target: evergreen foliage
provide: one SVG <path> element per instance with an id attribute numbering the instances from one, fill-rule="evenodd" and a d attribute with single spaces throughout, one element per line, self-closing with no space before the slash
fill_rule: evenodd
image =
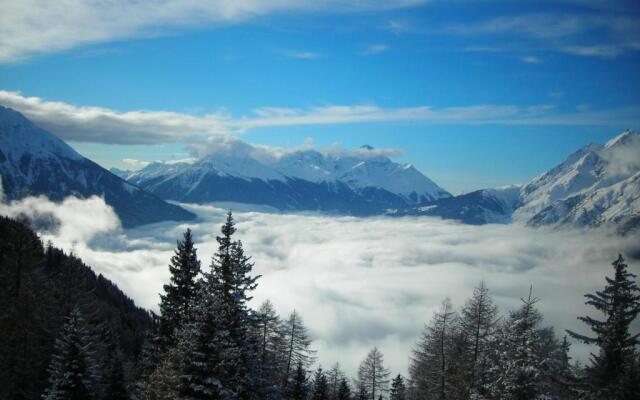
<path id="1" fill-rule="evenodd" d="M 160 310 L 161 314 L 160 323 L 160 339 L 163 346 L 174 344 L 173 338 L 175 331 L 181 328 L 183 324 L 190 322 L 193 318 L 193 304 L 198 290 L 196 278 L 200 273 L 200 262 L 197 257 L 197 251 L 194 245 L 191 230 L 187 228 L 182 241 L 178 241 L 176 250 L 170 261 L 169 269 L 170 273 L 170 282 L 163 287 L 165 294 L 161 295 Z"/>
<path id="2" fill-rule="evenodd" d="M 586 294 L 586 304 L 591 306 L 604 315 L 604 320 L 598 320 L 588 316 L 579 317 L 589 328 L 595 336 L 587 336 L 571 331 L 566 331 L 574 338 L 588 344 L 592 344 L 598 346 L 598 354 L 592 354 L 591 364 L 586 370 L 586 390 L 590 398 L 630 399 L 635 397 L 628 397 L 626 385 L 637 380 L 631 376 L 636 375 L 638 369 L 636 348 L 639 343 L 639 334 L 631 334 L 630 326 L 640 312 L 640 290 L 635 281 L 636 276 L 628 271 L 622 255 L 617 258 L 612 264 L 614 271 L 614 278 L 606 277 L 606 285 L 602 291 L 597 291 L 593 294 Z M 628 389 L 633 393 L 636 389 Z"/>

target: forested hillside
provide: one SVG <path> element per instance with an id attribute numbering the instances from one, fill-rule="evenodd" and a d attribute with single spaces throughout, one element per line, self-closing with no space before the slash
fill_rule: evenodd
<path id="1" fill-rule="evenodd" d="M 535 287 L 520 299 L 520 306 L 512 310 L 499 310 L 486 283 L 480 282 L 465 304 L 457 311 L 447 298 L 416 340 L 409 358 L 407 377 L 386 367 L 382 351 L 374 346 L 362 361 L 355 377 L 346 375 L 337 359 L 332 367 L 317 365 L 312 338 L 298 312 L 280 317 L 268 300 L 254 310 L 249 304 L 260 279 L 252 273 L 253 263 L 236 237 L 233 216 L 229 213 L 217 239 L 218 247 L 209 265 L 202 266 L 190 229 L 184 233 L 169 263 L 171 278 L 160 295 L 160 315 L 156 318 L 139 308 L 110 281 L 95 274 L 77 258 L 49 245 L 43 246 L 37 235 L 22 222 L 0 218 L 1 326 L 1 354 L 0 397 L 10 399 L 194 399 L 389 400 L 448 399 L 640 399 L 640 356 L 637 335 L 630 326 L 640 311 L 640 290 L 621 255 L 613 263 L 613 273 L 603 281 L 604 288 L 586 296 L 587 304 L 594 307 L 594 315 L 579 317 L 585 324 L 583 332 L 554 332 L 536 306 Z M 587 366 L 572 362 L 569 352 L 572 341 L 593 344 L 595 350 Z"/>

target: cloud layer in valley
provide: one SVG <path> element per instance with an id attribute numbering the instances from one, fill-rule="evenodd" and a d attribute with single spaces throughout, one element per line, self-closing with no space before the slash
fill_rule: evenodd
<path id="1" fill-rule="evenodd" d="M 361 123 L 403 123 L 477 125 L 527 125 L 592 126 L 621 127 L 636 126 L 640 124 L 640 106 L 628 106 L 610 109 L 577 109 L 573 111 L 562 111 L 549 104 L 525 106 L 491 104 L 436 108 L 423 105 L 414 107 L 394 108 L 385 108 L 374 105 L 328 105 L 305 108 L 263 107 L 253 110 L 251 115 L 235 117 L 223 111 L 201 115 L 194 115 L 175 112 L 140 110 L 123 112 L 101 107 L 81 106 L 35 97 L 27 97 L 18 92 L 0 90 L 0 105 L 12 108 L 20 112 L 43 128 L 68 141 L 91 143 L 131 145 L 145 145 L 175 143 L 203 143 L 209 138 L 220 140 L 260 128 L 317 125 L 339 125 Z"/>
<path id="2" fill-rule="evenodd" d="M 605 274 L 610 274 L 610 263 L 619 251 L 628 256 L 639 254 L 637 237 L 622 238 L 595 232 L 553 231 L 509 225 L 468 226 L 432 218 L 361 218 L 238 211 L 235 215 L 239 226 L 237 234 L 256 263 L 255 272 L 262 275 L 254 303 L 270 299 L 283 316 L 295 308 L 303 315 L 314 339 L 314 346 L 319 352 L 319 362 L 326 366 L 338 361 L 352 374 L 370 346 L 378 346 L 382 349 L 393 372 L 405 372 L 409 353 L 422 328 L 443 299 L 449 295 L 458 308 L 482 279 L 489 286 L 503 311 L 514 308 L 532 284 L 547 324 L 553 325 L 560 336 L 566 328 L 585 331 L 575 317 L 585 312 L 583 294 L 602 287 Z M 69 199 L 57 205 L 39 197 L 0 207 L 0 214 L 37 216 L 41 219 L 48 213 L 59 219 L 60 225 L 42 232 L 44 238 L 67 250 L 71 249 L 96 270 L 114 281 L 140 305 L 157 310 L 158 294 L 168 277 L 167 263 L 178 239 L 188 226 L 193 230 L 201 260 L 206 267 L 215 249 L 215 237 L 224 218 L 225 209 L 212 206 L 186 206 L 200 217 L 190 224 L 161 223 L 123 231 L 111 209 L 98 197 L 84 201 Z M 587 349 L 575 344 L 574 353 L 584 360 Z M 632 271 L 640 272 L 639 260 L 629 257 Z M 241 211 L 237 205 L 224 205 Z"/>

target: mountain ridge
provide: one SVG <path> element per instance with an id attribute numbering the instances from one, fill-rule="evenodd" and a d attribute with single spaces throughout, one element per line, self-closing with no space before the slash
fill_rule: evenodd
<path id="1" fill-rule="evenodd" d="M 29 196 L 44 195 L 54 201 L 60 201 L 70 195 L 85 198 L 95 195 L 103 197 L 106 203 L 114 208 L 124 227 L 130 227 L 167 220 L 186 220 L 195 218 L 194 214 L 175 205 L 170 204 L 111 173 L 92 161 L 82 156 L 56 136 L 38 127 L 17 111 L 0 106 L 0 176 L 2 181 L 3 195 L 7 201 L 16 200 Z"/>

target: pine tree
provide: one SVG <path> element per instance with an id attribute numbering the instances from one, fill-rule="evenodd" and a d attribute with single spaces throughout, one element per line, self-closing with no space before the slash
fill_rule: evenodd
<path id="1" fill-rule="evenodd" d="M 301 362 L 298 362 L 297 366 L 290 385 L 288 390 L 287 397 L 290 400 L 306 400 L 308 392 L 308 379 L 304 368 Z"/>
<path id="2" fill-rule="evenodd" d="M 219 246 L 212 259 L 210 272 L 206 274 L 198 298 L 194 322 L 188 325 L 186 335 L 191 343 L 188 360 L 183 376 L 182 395 L 193 399 L 234 398 L 247 399 L 260 397 L 265 384 L 260 364 L 258 346 L 249 332 L 255 331 L 255 318 L 246 303 L 251 299 L 248 293 L 255 288 L 257 278 L 249 275 L 253 265 L 244 254 L 241 243 L 232 241 L 232 235 L 237 231 L 230 211 L 225 222 L 221 229 L 222 234 L 216 238 Z"/>
<path id="3" fill-rule="evenodd" d="M 406 388 L 403 377 L 399 374 L 392 380 L 391 386 L 389 400 L 406 400 Z"/>
<path id="4" fill-rule="evenodd" d="M 587 344 L 593 344 L 598 346 L 599 350 L 598 354 L 592 354 L 591 364 L 587 369 L 589 391 L 592 398 L 626 399 L 622 383 L 626 372 L 632 370 L 636 359 L 635 348 L 639 343 L 639 334 L 632 335 L 629 330 L 631 324 L 640 312 L 640 290 L 635 281 L 636 276 L 628 271 L 621 254 L 612 264 L 614 268 L 614 278 L 606 277 L 605 289 L 594 294 L 585 294 L 587 304 L 604 314 L 605 320 L 597 320 L 588 316 L 577 318 L 588 325 L 594 336 L 588 336 L 569 331 L 569 335 Z"/>
<path id="5" fill-rule="evenodd" d="M 449 299 L 444 299 L 440 311 L 435 314 L 430 324 L 426 327 L 421 339 L 414 350 L 409 369 L 411 380 L 419 397 L 433 398 L 443 400 L 447 398 L 450 391 L 449 377 L 450 359 L 452 344 L 452 331 L 456 317 Z"/>
<path id="6" fill-rule="evenodd" d="M 479 286 L 474 289 L 473 295 L 465 304 L 460 313 L 459 322 L 461 333 L 467 346 L 465 358 L 468 373 L 464 378 L 466 382 L 459 383 L 468 388 L 468 393 L 477 393 L 483 396 L 482 388 L 486 382 L 486 378 L 488 351 L 487 344 L 492 335 L 494 335 L 497 327 L 498 319 L 498 310 L 493 301 L 487 287 L 481 282 Z"/>
<path id="7" fill-rule="evenodd" d="M 548 382 L 545 382 L 545 367 L 554 351 L 548 346 L 544 347 L 544 337 L 552 335 L 552 331 L 538 328 L 542 321 L 542 316 L 535 306 L 539 299 L 532 297 L 532 290 L 530 289 L 528 298 L 520 298 L 523 303 L 519 309 L 510 313 L 509 317 L 501 328 L 499 336 L 493 346 L 494 353 L 493 366 L 489 373 L 490 379 L 486 388 L 490 398 L 498 399 L 533 400 L 550 394 L 545 392 Z"/>
<path id="8" fill-rule="evenodd" d="M 187 228 L 182 241 L 178 241 L 176 250 L 170 261 L 169 270 L 171 275 L 169 284 L 164 285 L 165 294 L 161 295 L 160 310 L 161 314 L 160 323 L 160 331 L 161 345 L 165 347 L 175 343 L 173 337 L 176 330 L 193 318 L 193 302 L 197 293 L 197 284 L 196 279 L 200 272 L 200 262 L 197 257 L 197 251 L 194 245 L 191 230 Z"/>
<path id="9" fill-rule="evenodd" d="M 313 385 L 312 400 L 329 400 L 329 387 L 327 377 L 322 368 L 323 367 L 319 367 L 316 372 L 314 376 Z"/>
<path id="10" fill-rule="evenodd" d="M 390 373 L 384 366 L 384 361 L 382 353 L 375 346 L 367 355 L 360 365 L 358 371 L 358 382 L 366 388 L 366 392 L 370 395 L 369 399 L 374 400 L 376 399 L 376 394 L 380 395 L 388 391 L 389 380 L 388 377 Z"/>
<path id="11" fill-rule="evenodd" d="M 337 399 L 340 386 L 341 383 L 346 377 L 344 373 L 341 369 L 339 363 L 335 363 L 331 369 L 327 373 L 327 379 L 329 387 L 329 400 L 335 400 Z"/>
<path id="12" fill-rule="evenodd" d="M 74 308 L 71 312 L 55 345 L 55 351 L 49 369 L 49 386 L 42 397 L 46 400 L 78 400 L 93 399 L 97 383 L 100 377 L 93 353 L 91 336 L 78 308 Z"/>
<path id="13" fill-rule="evenodd" d="M 311 341 L 307 329 L 304 324 L 301 316 L 294 310 L 283 326 L 286 343 L 286 358 L 285 369 L 283 375 L 283 387 L 287 387 L 292 368 L 300 363 L 305 369 L 314 362 L 314 352 L 310 347 Z"/>
<path id="14" fill-rule="evenodd" d="M 336 398 L 338 400 L 352 400 L 351 389 L 348 382 L 347 381 L 346 377 L 343 377 L 340 382 Z"/>

